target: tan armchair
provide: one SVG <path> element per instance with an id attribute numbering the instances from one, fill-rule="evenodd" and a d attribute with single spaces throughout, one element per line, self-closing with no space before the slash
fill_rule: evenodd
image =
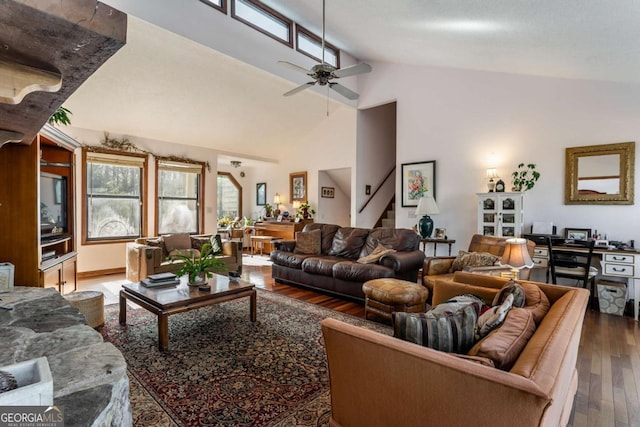
<path id="1" fill-rule="evenodd" d="M 429 289 L 431 297 L 434 285 L 436 279 L 452 278 L 454 273 L 450 271 L 456 256 L 451 256 L 447 257 L 440 257 L 426 258 L 423 267 L 423 285 Z M 472 236 L 468 252 L 486 252 L 498 256 L 502 256 L 506 245 L 507 238 L 503 238 L 476 234 Z M 523 269 L 518 277 L 523 280 L 528 280 L 530 275 L 530 269 Z M 527 247 L 530 255 L 533 259 L 535 245 L 533 241 L 527 240 Z M 486 270 L 480 267 L 478 271 Z"/>
<path id="2" fill-rule="evenodd" d="M 133 282 L 137 282 L 153 274 L 168 272 L 174 273 L 178 271 L 181 265 L 181 261 L 171 262 L 162 237 L 147 237 L 145 238 L 139 238 L 134 241 L 126 244 L 126 280 Z M 242 263 L 242 242 L 238 241 L 222 241 L 222 254 L 216 255 L 227 265 L 228 271 L 241 273 Z M 210 235 L 202 235 L 198 236 L 190 236 L 192 247 L 198 249 L 202 244 L 210 241 Z"/>

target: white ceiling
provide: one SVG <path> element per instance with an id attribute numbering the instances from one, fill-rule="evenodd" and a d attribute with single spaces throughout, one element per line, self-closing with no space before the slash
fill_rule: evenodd
<path id="1" fill-rule="evenodd" d="M 285 98 L 280 95 L 307 80 L 305 76 L 268 71 L 233 58 L 265 57 L 274 64 L 281 57 L 282 45 L 266 37 L 254 46 L 246 43 L 226 44 L 223 54 L 134 17 L 132 0 L 113 0 L 115 6 L 129 13 L 128 43 L 76 92 L 64 105 L 72 111 L 72 126 L 131 136 L 217 148 L 225 153 L 224 162 L 232 158 L 273 160 L 326 118 L 327 111 L 354 107 L 310 90 Z M 359 60 L 493 71 L 565 78 L 640 83 L 640 1 L 552 0 L 403 0 L 327 0 L 326 39 Z M 263 0 L 310 30 L 320 33 L 322 4 L 320 0 Z M 216 19 L 225 19 L 245 32 L 246 26 L 209 8 L 196 0 L 188 0 L 202 8 L 202 13 L 217 13 Z M 183 34 L 189 33 L 190 25 L 173 16 Z M 300 55 L 296 63 L 308 66 L 307 58 Z M 155 0 L 162 4 L 177 0 Z M 144 2 L 137 1 L 138 11 Z"/>

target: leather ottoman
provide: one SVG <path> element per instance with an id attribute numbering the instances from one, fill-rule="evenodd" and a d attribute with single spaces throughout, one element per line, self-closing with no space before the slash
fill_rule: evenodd
<path id="1" fill-rule="evenodd" d="M 393 278 L 381 278 L 368 281 L 363 284 L 363 291 L 365 295 L 365 318 L 368 318 L 370 312 L 386 319 L 391 320 L 393 312 L 405 312 L 416 313 L 425 311 L 425 303 L 428 297 L 429 293 L 427 288 L 419 284 Z"/>

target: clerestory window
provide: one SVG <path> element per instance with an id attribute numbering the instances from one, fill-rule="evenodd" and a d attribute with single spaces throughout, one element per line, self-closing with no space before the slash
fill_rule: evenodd
<path id="1" fill-rule="evenodd" d="M 277 40 L 290 47 L 293 47 L 293 21 L 257 0 L 232 0 L 232 5 L 231 16 L 236 19 L 269 36 Z"/>
<path id="2" fill-rule="evenodd" d="M 299 25 L 296 25 L 296 46 L 298 51 L 322 63 L 322 39 Z M 339 68 L 339 50 L 325 41 L 325 53 L 324 57 L 325 63 L 332 65 L 337 68 Z"/>

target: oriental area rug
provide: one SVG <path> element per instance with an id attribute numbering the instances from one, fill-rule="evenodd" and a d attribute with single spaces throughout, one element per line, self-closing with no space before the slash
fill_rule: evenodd
<path id="1" fill-rule="evenodd" d="M 135 426 L 327 426 L 330 414 L 329 375 L 320 326 L 321 319 L 329 317 L 391 335 L 390 327 L 258 289 L 257 323 L 249 322 L 249 299 L 245 298 L 170 316 L 169 321 L 169 351 L 162 353 L 158 350 L 157 318 L 145 310 L 128 308 L 126 326 L 118 325 L 118 304 L 105 307 L 105 324 L 101 332 L 106 341 L 112 342 L 123 354 L 127 362 L 131 382 L 130 393 Z"/>

